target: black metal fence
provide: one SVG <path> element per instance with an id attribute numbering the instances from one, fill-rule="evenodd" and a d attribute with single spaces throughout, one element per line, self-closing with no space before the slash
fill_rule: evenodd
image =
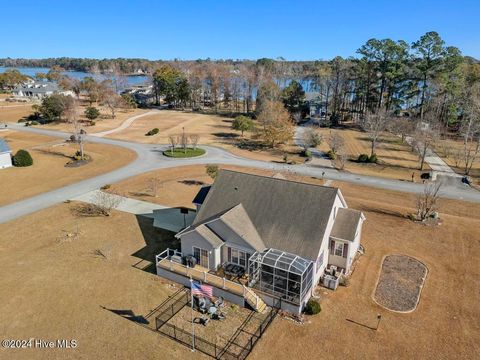
<path id="1" fill-rule="evenodd" d="M 278 310 L 275 308 L 271 309 L 264 319 L 260 323 L 253 333 L 246 331 L 245 327 L 251 317 L 247 318 L 242 325 L 229 340 L 225 345 L 221 346 L 208 341 L 199 336 L 186 331 L 168 322 L 184 307 L 190 304 L 190 293 L 185 291 L 180 293 L 169 301 L 165 303 L 161 313 L 155 319 L 156 330 L 162 334 L 186 346 L 191 348 L 195 345 L 195 350 L 199 351 L 216 359 L 235 360 L 245 360 L 277 314 Z"/>

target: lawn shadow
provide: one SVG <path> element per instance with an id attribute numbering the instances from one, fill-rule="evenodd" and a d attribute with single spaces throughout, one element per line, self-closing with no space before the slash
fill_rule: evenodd
<path id="1" fill-rule="evenodd" d="M 368 212 L 372 212 L 378 214 L 385 215 L 397 218 L 406 219 L 406 215 L 400 212 L 389 210 L 376 208 L 368 206 L 362 205 L 361 206 L 356 208 L 359 210 Z"/>
<path id="2" fill-rule="evenodd" d="M 110 309 L 103 306 L 100 307 L 103 309 L 109 311 L 126 319 L 142 325 L 147 325 L 150 323 L 149 322 L 144 316 L 140 315 L 135 315 L 135 313 L 131 310 Z"/>
<path id="3" fill-rule="evenodd" d="M 205 182 L 197 180 L 180 180 L 177 182 L 185 185 L 194 186 L 201 186 L 206 184 Z"/>

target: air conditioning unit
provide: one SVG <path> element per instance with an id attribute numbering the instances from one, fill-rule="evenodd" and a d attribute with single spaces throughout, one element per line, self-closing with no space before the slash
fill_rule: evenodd
<path id="1" fill-rule="evenodd" d="M 339 283 L 339 279 L 336 277 L 335 276 L 326 274 L 323 278 L 323 286 L 330 289 L 334 290 L 338 287 Z"/>

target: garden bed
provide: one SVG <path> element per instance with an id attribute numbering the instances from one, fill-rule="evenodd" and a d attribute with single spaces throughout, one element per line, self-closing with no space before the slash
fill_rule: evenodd
<path id="1" fill-rule="evenodd" d="M 177 148 L 172 151 L 171 149 L 163 151 L 163 155 L 164 155 L 168 157 L 180 158 L 184 158 L 197 157 L 205 154 L 205 150 L 201 148 L 187 148 L 185 149 L 181 148 Z"/>
<path id="2" fill-rule="evenodd" d="M 405 312 L 410 312 L 414 310 L 418 304 L 422 288 L 428 271 L 425 265 L 416 259 L 403 255 L 388 255 L 383 262 L 381 272 L 376 288 L 374 296 L 374 300 L 380 305 L 392 311 Z"/>

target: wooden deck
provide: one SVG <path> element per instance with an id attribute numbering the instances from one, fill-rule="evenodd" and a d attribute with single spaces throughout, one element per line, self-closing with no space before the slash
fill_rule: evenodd
<path id="1" fill-rule="evenodd" d="M 159 261 L 156 265 L 163 268 L 184 276 L 210 284 L 218 288 L 224 289 L 237 295 L 244 296 L 244 287 L 243 285 L 209 273 L 207 269 L 198 265 L 195 266 L 195 268 L 190 268 L 178 263 L 169 260 L 165 258 Z"/>

